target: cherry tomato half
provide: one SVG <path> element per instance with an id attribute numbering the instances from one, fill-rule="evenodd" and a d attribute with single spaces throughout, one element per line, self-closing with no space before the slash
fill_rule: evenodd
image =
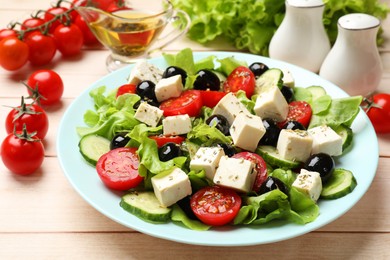
<path id="1" fill-rule="evenodd" d="M 20 131 L 16 131 L 17 136 L 13 133 L 10 133 L 3 141 L 1 147 L 1 158 L 5 166 L 12 172 L 16 174 L 22 175 L 26 175 L 34 173 L 41 165 L 44 159 L 44 147 L 41 141 L 35 136 L 27 137 L 27 133 L 25 138 Z"/>
<path id="2" fill-rule="evenodd" d="M 304 101 L 293 101 L 289 103 L 289 111 L 287 117 L 287 119 L 283 122 L 278 123 L 278 124 L 281 128 L 285 125 L 287 121 L 297 121 L 302 124 L 305 128 L 307 128 L 310 122 L 312 114 L 312 110 L 310 104 Z"/>
<path id="3" fill-rule="evenodd" d="M 248 160 L 252 162 L 256 165 L 255 169 L 257 173 L 255 181 L 253 185 L 252 190 L 255 192 L 259 192 L 260 188 L 260 187 L 267 177 L 267 167 L 266 163 L 263 158 L 259 155 L 255 153 L 249 152 L 241 152 L 231 156 L 234 158 L 242 158 L 246 160 Z"/>
<path id="4" fill-rule="evenodd" d="M 128 93 L 132 94 L 136 94 L 136 85 L 134 84 L 125 84 L 121 86 L 120 86 L 117 91 L 116 96 L 117 97 L 124 94 Z"/>
<path id="5" fill-rule="evenodd" d="M 187 114 L 191 117 L 198 116 L 202 107 L 202 100 L 200 92 L 197 90 L 190 90 L 182 92 L 180 96 L 176 98 L 172 98 L 162 102 L 160 105 L 160 109 L 164 111 L 164 116 L 173 116 L 178 115 Z"/>
<path id="6" fill-rule="evenodd" d="M 38 70 L 34 72 L 28 77 L 27 85 L 32 89 L 28 89 L 29 95 L 36 99 L 40 94 L 41 98 L 39 100 L 42 105 L 49 105 L 53 104 L 57 102 L 61 99 L 63 92 L 64 88 L 62 79 L 56 72 L 52 70 L 42 69 L 43 70 Z"/>
<path id="7" fill-rule="evenodd" d="M 131 148 L 124 147 L 120 148 L 114 149 L 108 152 L 100 157 L 96 165 L 96 169 L 99 176 L 103 183 L 109 188 L 122 191 L 134 188 L 142 182 L 144 178 L 138 174 L 139 159 L 136 152 L 138 148 Z"/>
<path id="8" fill-rule="evenodd" d="M 245 91 L 248 98 L 250 98 L 253 94 L 255 87 L 255 77 L 252 71 L 248 68 L 244 66 L 239 66 L 231 72 L 224 83 L 223 87 L 225 92 L 231 92 L 235 93 L 241 90 Z"/>
<path id="9" fill-rule="evenodd" d="M 36 104 L 26 104 L 22 101 L 21 106 L 12 109 L 8 114 L 5 121 L 6 131 L 9 134 L 13 132 L 14 128 L 18 131 L 22 131 L 25 124 L 29 132 L 37 132 L 36 137 L 42 140 L 46 135 L 48 131 L 49 126 L 49 122 L 48 117 L 45 111 L 41 107 Z"/>
<path id="10" fill-rule="evenodd" d="M 241 197 L 233 190 L 217 186 L 207 186 L 194 193 L 191 197 L 190 201 L 190 205 L 192 210 L 199 220 L 208 225 L 219 226 L 227 224 L 233 220 L 238 213 L 241 205 Z"/>
<path id="11" fill-rule="evenodd" d="M 27 63 L 29 55 L 29 48 L 27 44 L 16 37 L 12 36 L 9 36 L 0 41 L 0 64 L 4 69 L 12 71 L 19 69 Z"/>
<path id="12" fill-rule="evenodd" d="M 205 90 L 201 90 L 200 92 L 202 99 L 203 105 L 208 107 L 210 108 L 214 108 L 217 104 L 227 93 L 225 92 L 215 91 Z"/>
<path id="13" fill-rule="evenodd" d="M 149 136 L 149 138 L 155 140 L 156 142 L 158 147 L 160 147 L 167 143 L 172 142 L 177 144 L 181 144 L 185 139 L 185 137 L 179 136 L 171 136 L 157 135 L 155 136 Z"/>
<path id="14" fill-rule="evenodd" d="M 374 94 L 371 98 L 371 100 L 369 100 L 370 104 L 365 110 L 370 120 L 373 125 L 376 132 L 379 133 L 389 133 L 390 131 L 390 94 L 382 93 L 377 93 L 379 94 Z"/>

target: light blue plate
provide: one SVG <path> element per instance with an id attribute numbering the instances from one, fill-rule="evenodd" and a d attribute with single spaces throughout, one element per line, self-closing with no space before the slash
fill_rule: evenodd
<path id="1" fill-rule="evenodd" d="M 79 137 L 75 130 L 77 126 L 84 126 L 83 115 L 87 109 L 93 109 L 93 102 L 88 93 L 94 88 L 104 85 L 109 89 L 115 88 L 125 83 L 131 69 L 131 65 L 105 76 L 87 89 L 70 105 L 63 117 L 59 127 L 57 142 L 58 157 L 65 175 L 76 190 L 86 201 L 103 214 L 115 221 L 123 225 L 146 234 L 164 239 L 191 244 L 213 246 L 241 246 L 270 243 L 288 239 L 313 231 L 333 221 L 341 216 L 355 205 L 368 189 L 375 175 L 378 163 L 378 144 L 375 132 L 365 113 L 361 111 L 353 124 L 354 138 L 352 149 L 346 154 L 336 160 L 337 166 L 354 172 L 358 185 L 352 193 L 340 199 L 328 201 L 319 201 L 320 215 L 314 222 L 304 225 L 276 222 L 259 226 L 243 226 L 215 228 L 208 231 L 193 231 L 174 223 L 162 224 L 151 224 L 143 221 L 122 209 L 119 205 L 121 194 L 110 190 L 105 187 L 92 167 L 86 163 L 80 154 L 78 148 Z M 256 55 L 228 52 L 203 52 L 194 54 L 195 60 L 211 55 L 215 55 L 219 58 L 234 56 L 240 60 L 244 60 L 249 64 L 256 62 L 263 62 L 270 67 L 285 68 L 291 71 L 297 86 L 305 87 L 313 85 L 323 86 L 332 97 L 346 97 L 346 93 L 334 85 L 314 74 L 296 66 Z M 167 66 L 165 60 L 161 57 L 152 59 L 149 61 L 163 69 Z"/>

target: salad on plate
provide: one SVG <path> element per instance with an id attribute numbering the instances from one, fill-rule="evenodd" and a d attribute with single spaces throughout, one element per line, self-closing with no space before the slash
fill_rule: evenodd
<path id="1" fill-rule="evenodd" d="M 191 49 L 184 49 L 176 54 L 163 54 L 168 67 L 160 68 L 145 60 L 138 63 L 131 69 L 127 83 L 107 93 L 105 85 L 94 89 L 89 93 L 94 102 L 94 109 L 86 110 L 84 116 L 85 126 L 76 127 L 80 137 L 79 148 L 82 157 L 92 166 L 106 187 L 114 191 L 123 191 L 119 205 L 126 211 L 150 223 L 164 223 L 172 221 L 194 230 L 207 230 L 214 226 L 233 225 L 259 225 L 276 220 L 282 220 L 303 225 L 314 221 L 322 213 L 317 201 L 336 199 L 352 193 L 357 183 L 352 171 L 337 166 L 337 159 L 350 149 L 353 139 L 352 123 L 358 114 L 362 96 L 333 98 L 320 86 L 296 86 L 294 76 L 285 68 L 273 68 L 261 62 L 248 63 L 234 57 L 218 58 L 213 55 L 195 61 Z"/>

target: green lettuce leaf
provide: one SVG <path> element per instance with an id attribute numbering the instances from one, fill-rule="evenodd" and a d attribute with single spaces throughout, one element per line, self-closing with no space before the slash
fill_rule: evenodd
<path id="1" fill-rule="evenodd" d="M 200 231 L 205 231 L 211 228 L 211 226 L 206 225 L 199 221 L 188 218 L 184 211 L 176 204 L 175 203 L 172 207 L 171 220 L 176 222 L 180 222 L 185 226 L 190 229 Z"/>

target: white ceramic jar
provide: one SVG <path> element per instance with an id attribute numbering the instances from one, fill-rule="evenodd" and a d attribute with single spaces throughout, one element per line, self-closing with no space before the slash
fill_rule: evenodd
<path id="1" fill-rule="evenodd" d="M 318 73 L 322 63 L 329 51 L 331 46 L 322 21 L 325 5 L 322 0 L 285 0 L 286 10 L 284 19 L 271 40 L 269 47 L 269 56 L 274 59 L 282 60 L 299 66 L 307 69 L 313 72 Z"/>
<path id="2" fill-rule="evenodd" d="M 380 23 L 379 19 L 370 15 L 359 13 L 353 13 L 341 17 L 338 21 L 338 35 L 335 43 L 325 60 L 320 70 L 320 76 L 330 81 L 344 90 L 351 95 L 366 95 L 376 90 L 380 82 L 383 70 L 381 61 L 376 42 L 376 38 Z"/>

